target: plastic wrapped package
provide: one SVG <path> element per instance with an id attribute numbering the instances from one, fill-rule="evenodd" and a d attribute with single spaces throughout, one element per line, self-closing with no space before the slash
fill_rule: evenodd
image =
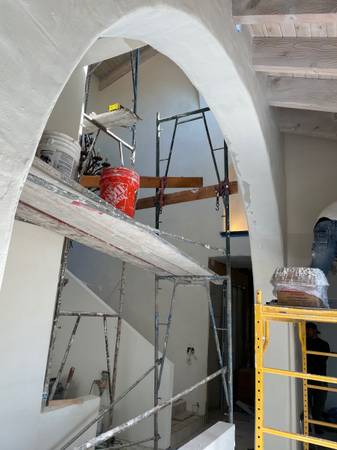
<path id="1" fill-rule="evenodd" d="M 329 284 L 325 275 L 320 269 L 303 267 L 282 267 L 276 269 L 274 273 L 271 281 L 274 288 L 274 294 L 277 298 L 280 304 L 297 306 L 318 307 L 329 307 L 327 292 Z"/>

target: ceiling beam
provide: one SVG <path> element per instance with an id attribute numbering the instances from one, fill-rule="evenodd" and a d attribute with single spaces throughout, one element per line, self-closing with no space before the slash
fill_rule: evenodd
<path id="1" fill-rule="evenodd" d="M 320 76 L 337 77 L 337 38 L 308 38 L 290 37 L 286 38 L 270 37 L 256 37 L 253 39 L 252 52 L 252 62 L 256 71 L 265 72 L 271 74 L 296 74 L 302 76 Z"/>
<path id="2" fill-rule="evenodd" d="M 270 105 L 279 107 L 332 112 L 337 112 L 337 80 L 325 79 L 296 78 L 288 77 L 268 77 L 268 100 Z"/>
<path id="3" fill-rule="evenodd" d="M 99 78 L 99 91 L 104 89 L 115 82 L 122 77 L 127 74 L 131 71 L 130 61 L 127 57 L 124 62 L 120 64 L 117 68 L 112 71 L 106 76 Z M 140 64 L 141 64 L 147 61 L 158 53 L 156 50 L 149 46 L 141 48 L 140 55 Z"/>
<path id="4" fill-rule="evenodd" d="M 232 0 L 232 9 L 233 17 L 236 23 L 249 24 L 289 22 L 316 23 L 323 23 L 336 22 L 337 4 L 335 0 Z"/>
<path id="5" fill-rule="evenodd" d="M 337 140 L 337 114 L 335 113 L 303 110 L 280 108 L 276 108 L 276 115 L 280 131 L 286 133 L 290 134 L 303 135 L 318 138 L 322 138 L 332 140 Z"/>

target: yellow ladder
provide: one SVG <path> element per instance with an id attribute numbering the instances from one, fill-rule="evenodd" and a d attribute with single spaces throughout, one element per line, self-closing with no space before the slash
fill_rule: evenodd
<path id="1" fill-rule="evenodd" d="M 265 450 L 264 443 L 264 438 L 265 434 L 276 436 L 304 443 L 304 450 L 309 450 L 309 444 L 312 444 L 331 449 L 337 449 L 337 442 L 310 436 L 309 427 L 310 424 L 319 425 L 331 428 L 337 429 L 337 424 L 313 420 L 309 418 L 308 389 L 317 389 L 332 392 L 337 392 L 337 388 L 327 387 L 308 383 L 311 381 L 318 381 L 337 385 L 337 378 L 310 374 L 307 373 L 307 354 L 313 354 L 319 356 L 337 357 L 337 353 L 309 352 L 306 347 L 306 322 L 334 323 L 337 324 L 337 310 L 283 307 L 267 305 L 262 305 L 262 292 L 258 290 L 255 308 L 255 350 L 256 380 L 255 433 L 255 450 Z M 293 433 L 265 426 L 264 401 L 264 374 L 270 374 L 303 380 L 303 399 L 304 419 L 303 434 Z M 302 355 L 302 372 L 298 372 L 286 370 L 264 367 L 264 354 L 268 346 L 270 339 L 269 327 L 270 321 L 294 323 L 298 325 L 299 336 L 301 345 Z"/>

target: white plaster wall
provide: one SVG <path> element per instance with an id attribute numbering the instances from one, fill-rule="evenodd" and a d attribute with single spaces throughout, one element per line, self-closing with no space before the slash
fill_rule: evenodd
<path id="1" fill-rule="evenodd" d="M 69 79 L 53 109 L 46 125 L 46 130 L 61 132 L 66 134 L 77 140 L 79 136 L 80 123 L 82 108 L 84 97 L 86 73 L 85 69 L 82 67 L 77 67 Z"/>
<path id="2" fill-rule="evenodd" d="M 279 211 L 283 212 L 282 181 L 283 173 L 279 135 L 273 122 L 260 85 L 248 63 L 248 47 L 244 38 L 235 32 L 231 16 L 231 1 L 214 0 L 211 6 L 200 0 L 196 2 L 169 0 L 163 4 L 154 0 L 150 4 L 132 0 L 113 3 L 107 1 L 94 6 L 81 3 L 81 6 L 64 1 L 52 6 L 53 14 L 50 14 L 49 2 L 34 1 L 24 5 L 7 1 L 2 18 L 4 34 L 3 47 L 4 65 L 7 69 L 2 85 L 3 103 L 8 113 L 1 120 L 3 147 L 8 149 L 2 162 L 3 174 L 1 188 L 6 194 L 2 200 L 4 209 L 10 212 L 9 221 L 3 224 L 3 232 L 6 237 L 1 252 L 5 255 L 17 199 L 38 141 L 50 111 L 71 72 L 89 47 L 105 29 L 108 36 L 125 37 L 146 42 L 173 59 L 186 73 L 213 109 L 222 130 L 227 136 L 244 196 L 251 232 L 253 255 L 257 263 L 254 268 L 256 280 L 266 290 L 270 291 L 269 272 L 261 262 L 267 257 L 272 265 L 279 262 L 282 255 L 281 217 Z M 26 86 L 25 95 L 15 96 L 17 85 Z M 14 126 L 22 131 L 22 136 L 12 140 Z M 13 167 L 10 158 L 15 158 L 18 146 L 21 154 Z M 269 211 L 269 222 L 262 220 L 265 209 Z M 262 251 L 259 243 L 262 238 L 266 241 Z M 15 49 L 21 50 L 15 58 Z M 18 70 L 23 65 L 26 71 Z M 64 16 L 68 18 L 65 25 Z"/>
<path id="3" fill-rule="evenodd" d="M 65 406 L 54 406 L 46 407 L 40 417 L 37 433 L 36 447 L 25 447 L 25 449 L 30 448 L 37 450 L 59 450 L 61 446 L 66 444 L 73 435 L 75 430 L 78 430 L 97 417 L 99 409 L 99 398 L 95 396 L 85 396 L 78 399 L 81 403 Z M 75 441 L 72 446 L 78 446 L 83 444 L 96 435 L 96 424 L 94 424 Z"/>
<path id="4" fill-rule="evenodd" d="M 288 251 L 287 259 L 288 265 L 307 266 L 311 263 L 311 249 L 313 237 L 313 228 L 317 218 L 324 207 L 335 201 L 337 197 L 337 179 L 336 175 L 337 157 L 336 145 L 335 141 L 292 135 L 286 135 L 285 142 L 285 160 L 287 188 L 287 209 L 288 237 L 287 241 Z M 337 330 L 336 326 L 328 325 L 320 325 L 319 327 L 322 332 L 322 338 L 328 341 L 332 351 L 336 351 Z M 330 286 L 328 294 L 332 308 L 337 308 L 337 274 L 330 273 L 329 278 Z M 337 361 L 331 357 L 328 363 L 328 373 L 332 376 L 337 376 Z M 336 394 L 329 393 L 327 407 L 336 406 L 337 402 Z"/>
<path id="5" fill-rule="evenodd" d="M 0 436 L 1 448 L 15 450 L 48 450 L 55 449 L 55 439 L 62 440 L 69 432 L 72 426 L 82 424 L 97 411 L 97 402 L 86 402 L 76 407 L 76 413 L 70 422 L 68 415 L 68 408 L 55 411 L 55 423 L 53 411 L 41 412 L 41 403 L 55 300 L 63 238 L 53 233 L 25 223 L 16 222 L 10 248 L 2 289 L 0 295 L 0 303 L 2 307 L 0 333 L 0 353 L 2 357 L 2 366 L 0 374 Z M 45 433 L 44 426 L 49 430 L 50 434 Z M 89 434 L 93 435 L 94 429 Z"/>
<path id="6" fill-rule="evenodd" d="M 139 97 L 139 114 L 142 119 L 137 128 L 137 147 L 136 170 L 143 175 L 155 175 L 155 118 L 158 110 L 162 117 L 200 108 L 199 94 L 183 72 L 171 61 L 163 55 L 158 55 L 140 66 Z M 177 393 L 207 375 L 208 319 L 207 299 L 203 288 L 179 288 L 174 315 L 168 355 L 175 364 L 174 391 Z M 215 212 L 215 198 L 191 203 L 169 206 L 164 209 L 161 229 L 220 247 L 224 247 L 224 241 L 219 234 L 222 229 L 222 207 L 219 212 Z M 216 184 L 216 178 L 203 123 L 195 121 L 178 127 L 171 168 L 169 174 L 177 176 L 204 176 L 204 185 Z M 118 300 L 118 295 L 111 296 L 111 291 L 119 276 L 120 263 L 82 246 L 75 246 L 70 259 L 70 268 L 82 279 L 89 283 L 90 287 L 109 304 L 116 308 Z M 140 333 L 153 343 L 153 277 L 138 269 L 129 269 L 127 288 L 128 295 L 125 310 L 126 318 Z M 88 105 L 88 112 L 105 112 L 109 103 L 118 102 L 126 106 L 132 106 L 131 91 L 131 79 L 129 75 L 122 78 L 109 87 L 101 91 L 97 90 L 97 81 L 93 79 Z M 103 136 L 98 139 L 97 148 L 110 159 L 113 165 L 119 165 L 117 146 L 108 138 Z M 177 241 L 171 241 L 207 266 L 209 257 L 215 254 Z M 206 387 L 202 387 L 197 391 L 191 393 L 188 399 L 188 407 L 195 410 L 196 403 L 200 404 L 199 413 L 203 414 L 205 410 Z M 250 255 L 248 237 L 232 239 L 232 254 L 237 255 Z M 223 138 L 212 114 L 207 113 L 214 146 L 219 147 L 223 145 Z M 163 124 L 161 137 L 163 158 L 167 154 L 172 133 L 172 125 Z M 136 219 L 154 226 L 154 209 L 136 212 Z M 162 315 L 167 311 L 170 288 L 168 283 L 162 285 L 166 288 L 160 295 Z M 186 350 L 189 345 L 195 347 L 197 358 L 190 367 L 186 361 Z M 218 152 L 219 169 L 223 175 L 223 163 L 222 152 Z M 131 134 L 120 129 L 113 130 L 129 140 Z M 237 215 L 242 214 L 242 202 L 239 194 L 233 196 L 241 209 Z M 154 195 L 154 190 L 144 189 L 140 196 Z"/>
<path id="7" fill-rule="evenodd" d="M 64 84 L 88 48 L 105 29 L 110 36 L 126 37 L 146 42 L 174 60 L 184 71 L 205 98 L 215 114 L 222 130 L 228 139 L 248 213 L 255 284 L 270 295 L 270 268 L 283 263 L 282 223 L 284 215 L 283 180 L 283 169 L 279 135 L 270 114 L 263 90 L 248 62 L 248 53 L 245 39 L 235 31 L 231 17 L 231 0 L 213 0 L 211 4 L 202 0 L 153 0 L 149 2 L 134 0 L 104 0 L 96 4 L 62 0 L 58 2 L 35 0 L 28 3 L 18 3 L 6 0 L 1 17 L 1 53 L 3 65 L 6 69 L 1 75 L 0 98 L 6 113 L 0 117 L 0 147 L 4 150 L 0 155 L 0 210 L 4 218 L 0 225 L 0 232 L 3 237 L 0 249 L 1 261 L 0 276 L 2 276 L 17 203 L 23 183 L 28 172 L 39 139 L 50 112 Z M 288 350 L 288 336 L 283 336 L 285 341 L 284 355 Z"/>
<path id="8" fill-rule="evenodd" d="M 217 422 L 216 424 L 209 428 L 205 431 L 180 448 L 180 450 L 234 450 L 235 446 L 235 427 L 226 423 L 221 422 Z"/>
<path id="9" fill-rule="evenodd" d="M 66 363 L 61 380 L 64 382 L 71 366 L 75 367 L 74 377 L 66 398 L 72 398 L 89 394 L 93 379 L 100 379 L 102 370 L 106 370 L 106 362 L 103 319 L 99 318 L 82 318 Z M 118 364 L 116 397 L 123 393 L 145 372 L 153 365 L 153 346 L 123 319 L 119 359 Z M 62 296 L 62 309 L 69 311 L 94 311 L 115 314 L 113 310 L 87 287 L 68 271 L 66 276 L 69 281 L 65 287 Z M 116 406 L 114 414 L 114 424 L 117 425 L 151 408 L 153 404 L 153 373 L 145 379 Z M 55 350 L 52 360 L 51 374 L 55 377 L 60 365 L 76 318 L 64 317 L 60 319 L 55 346 Z M 150 437 L 153 433 L 153 418 L 149 418 L 119 436 L 131 441 L 135 442 Z M 167 408 L 159 414 L 159 425 L 161 438 L 159 447 L 165 449 L 170 446 L 171 422 L 171 408 Z M 163 400 L 172 397 L 174 368 L 171 362 L 167 361 L 163 374 L 160 396 Z M 109 318 L 108 327 L 111 365 L 113 365 L 114 349 L 117 319 Z M 110 402 L 106 391 L 102 399 L 104 406 Z M 97 394 L 97 390 L 91 392 Z"/>

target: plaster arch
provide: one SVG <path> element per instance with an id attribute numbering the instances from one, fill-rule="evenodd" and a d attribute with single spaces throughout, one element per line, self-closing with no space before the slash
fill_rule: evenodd
<path id="1" fill-rule="evenodd" d="M 245 204 L 249 225 L 255 284 L 269 291 L 270 267 L 282 263 L 283 256 L 282 225 L 282 196 L 281 192 L 282 170 L 278 133 L 275 128 L 259 85 L 247 63 L 245 42 L 234 30 L 231 19 L 230 2 L 214 0 L 211 8 L 209 2 L 188 0 L 144 1 L 102 0 L 94 4 L 90 2 L 39 0 L 15 2 L 6 0 L 0 20 L 1 38 L 0 49 L 5 69 L 2 74 L 0 95 L 3 112 L 0 118 L 0 145 L 3 150 L 0 154 L 0 210 L 1 214 L 0 277 L 1 281 L 16 208 L 20 193 L 34 155 L 35 149 L 49 115 L 65 83 L 85 52 L 100 35 L 132 38 L 146 42 L 171 59 L 183 70 L 204 97 L 215 115 L 227 141 L 234 161 Z"/>

